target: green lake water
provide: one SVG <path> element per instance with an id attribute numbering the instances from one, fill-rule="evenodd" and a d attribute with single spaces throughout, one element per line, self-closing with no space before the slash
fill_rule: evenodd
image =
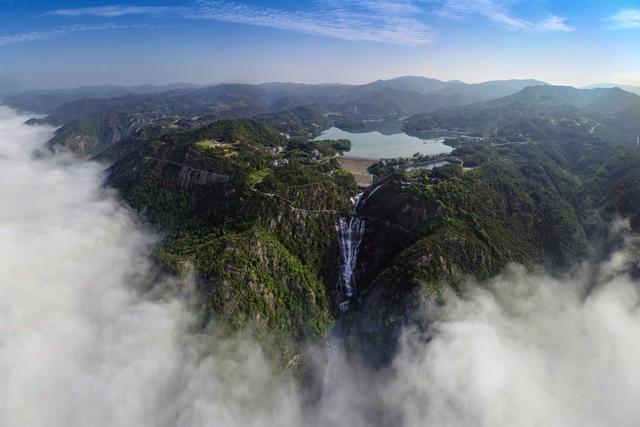
<path id="1" fill-rule="evenodd" d="M 345 156 L 377 159 L 384 158 L 411 157 L 416 153 L 424 155 L 432 155 L 452 152 L 453 149 L 443 143 L 444 138 L 424 139 L 411 136 L 401 132 L 393 133 L 382 133 L 377 130 L 359 133 L 350 132 L 333 127 L 324 131 L 316 140 L 333 139 L 347 139 L 351 141 L 352 147 L 350 151 L 345 153 Z"/>

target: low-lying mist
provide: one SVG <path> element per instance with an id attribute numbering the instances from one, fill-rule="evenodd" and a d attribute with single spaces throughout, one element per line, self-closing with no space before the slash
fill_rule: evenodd
<path id="1" fill-rule="evenodd" d="M 639 287 L 626 273 L 631 260 L 630 244 L 597 267 L 577 266 L 573 273 L 560 278 L 514 266 L 488 283 L 469 285 L 461 297 L 447 294 L 445 307 L 424 307 L 438 319 L 427 328 L 407 328 L 399 351 L 389 369 L 373 372 L 353 363 L 338 350 L 325 371 L 322 396 L 314 403 L 302 398 L 305 393 L 293 379 L 272 370 L 260 347 L 246 338 L 220 338 L 214 331 L 198 332 L 186 300 L 191 288 L 189 279 L 156 279 L 149 255 L 157 239 L 118 198 L 114 192 L 102 187 L 103 166 L 62 156 L 32 156 L 51 135 L 53 128 L 24 126 L 25 117 L 0 108 L 0 426 L 297 426 L 308 425 L 495 426 L 636 426 L 640 417 L 640 339 Z M 325 347 L 309 350 L 324 355 Z"/>

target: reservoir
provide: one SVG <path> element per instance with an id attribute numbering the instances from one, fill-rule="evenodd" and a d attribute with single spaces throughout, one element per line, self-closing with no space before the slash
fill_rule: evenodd
<path id="1" fill-rule="evenodd" d="M 352 145 L 351 150 L 344 154 L 349 157 L 377 159 L 386 158 L 411 157 L 416 153 L 424 155 L 433 155 L 446 153 L 450 153 L 453 149 L 443 143 L 444 138 L 424 139 L 419 138 L 408 135 L 398 130 L 394 133 L 382 133 L 378 130 L 366 131 L 359 133 L 346 131 L 335 127 L 326 130 L 314 140 L 339 139 L 347 139 L 351 141 Z"/>

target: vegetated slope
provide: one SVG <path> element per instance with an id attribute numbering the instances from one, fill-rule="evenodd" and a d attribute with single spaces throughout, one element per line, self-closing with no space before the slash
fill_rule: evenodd
<path id="1" fill-rule="evenodd" d="M 18 110 L 42 114 L 50 114 L 63 105 L 86 98 L 95 99 L 121 98 L 133 95 L 146 95 L 177 90 L 183 90 L 197 87 L 197 85 L 184 83 L 176 83 L 162 86 L 147 85 L 133 86 L 130 87 L 112 85 L 94 86 L 85 86 L 72 89 L 36 90 L 26 91 L 6 98 L 2 103 Z"/>
<path id="2" fill-rule="evenodd" d="M 230 116 L 235 117 L 245 117 L 254 115 L 266 108 L 266 102 L 255 88 L 249 85 L 221 85 L 190 92 L 188 94 L 172 92 L 170 97 L 166 94 L 147 97 L 132 97 L 100 100 L 108 109 L 74 120 L 58 129 L 49 144 L 50 148 L 70 151 L 83 156 L 93 156 L 150 125 L 180 127 L 180 122 L 185 118 L 191 118 L 199 125 L 207 124 L 214 120 Z M 57 112 L 49 116 L 54 120 L 58 117 Z M 84 114 L 85 109 L 78 108 L 79 114 Z M 77 101 L 74 105 L 83 103 L 85 101 Z M 59 108 L 66 109 L 68 104 Z"/>
<path id="3" fill-rule="evenodd" d="M 356 87 L 351 91 L 329 105 L 331 110 L 340 112 L 353 118 L 375 119 L 404 117 L 421 112 L 429 112 L 441 108 L 458 106 L 493 99 L 512 94 L 530 85 L 544 84 L 534 80 L 517 80 L 495 81 L 476 84 L 468 84 L 457 81 L 442 82 L 438 80 L 415 77 L 400 77 L 395 79 L 379 81 Z"/>
<path id="4" fill-rule="evenodd" d="M 46 144 L 53 150 L 69 151 L 82 156 L 92 156 L 97 154 L 153 123 L 150 114 L 140 113 L 135 114 L 128 111 L 113 110 L 106 113 L 100 113 L 75 121 L 57 130 L 54 137 Z"/>
<path id="5" fill-rule="evenodd" d="M 511 261 L 531 266 L 540 264 L 555 270 L 561 270 L 583 259 L 606 242 L 608 227 L 617 217 L 629 218 L 634 232 L 640 232 L 640 148 L 603 140 L 585 128 L 565 123 L 550 128 L 543 141 L 493 147 L 490 143 L 461 144 L 455 153 L 474 169 L 451 166 L 424 173 L 392 174 L 367 202 L 363 212 L 370 225 L 363 243 L 359 265 L 356 273 L 362 296 L 360 307 L 350 313 L 346 322 L 353 347 L 380 363 L 388 361 L 400 332 L 428 296 L 436 302 L 444 284 L 457 288 L 469 276 L 482 279 L 496 275 Z"/>
<path id="6" fill-rule="evenodd" d="M 285 111 L 274 113 L 268 113 L 254 116 L 254 119 L 277 129 L 292 138 L 309 139 L 318 136 L 325 130 L 333 126 L 345 129 L 358 129 L 363 127 L 362 122 L 341 113 L 332 113 L 327 109 L 315 104 L 296 107 Z"/>
<path id="7" fill-rule="evenodd" d="M 570 87 L 546 86 L 528 87 L 513 95 L 482 103 L 473 104 L 458 108 L 440 110 L 430 113 L 414 115 L 405 124 L 405 129 L 412 133 L 435 130 L 451 130 L 463 132 L 473 132 L 510 138 L 535 139 L 548 128 L 570 121 L 578 127 L 585 127 L 590 132 L 610 141 L 625 142 L 635 142 L 636 136 L 640 134 L 640 97 L 617 88 L 609 89 L 578 89 Z"/>
<path id="8" fill-rule="evenodd" d="M 293 356 L 296 343 L 320 336 L 332 322 L 336 309 L 331 297 L 335 284 L 338 261 L 335 227 L 338 217 L 351 211 L 349 197 L 355 193 L 355 184 L 351 176 L 342 171 L 331 156 L 312 162 L 301 162 L 304 153 L 298 149 L 283 152 L 286 141 L 277 131 L 251 120 L 222 120 L 194 131 L 170 133 L 159 138 L 131 139 L 124 145 L 107 151 L 100 157 L 113 160 L 107 183 L 118 189 L 126 201 L 162 230 L 167 235 L 156 256 L 160 263 L 168 271 L 178 272 L 193 267 L 205 315 L 204 321 L 214 318 L 232 330 L 253 326 L 258 336 L 276 338 L 278 350 L 289 357 Z"/>

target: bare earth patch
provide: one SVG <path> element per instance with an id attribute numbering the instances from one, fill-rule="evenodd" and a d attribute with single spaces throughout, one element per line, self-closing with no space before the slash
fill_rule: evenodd
<path id="1" fill-rule="evenodd" d="M 368 167 L 378 161 L 377 159 L 350 157 L 339 157 L 338 160 L 341 166 L 352 174 L 360 187 L 369 187 L 373 182 L 373 176 L 368 171 Z"/>

